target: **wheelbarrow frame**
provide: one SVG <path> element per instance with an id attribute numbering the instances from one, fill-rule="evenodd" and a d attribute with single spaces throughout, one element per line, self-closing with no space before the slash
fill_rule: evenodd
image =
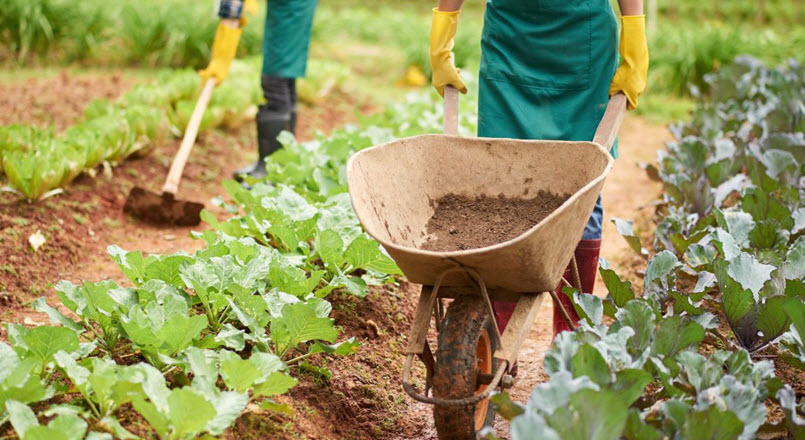
<path id="1" fill-rule="evenodd" d="M 493 289 L 488 289 L 484 280 L 478 270 L 449 256 L 445 257 L 454 265 L 441 271 L 432 285 L 423 285 L 409 334 L 409 342 L 405 350 L 406 358 L 403 374 L 403 388 L 415 400 L 439 406 L 464 406 L 473 405 L 485 399 L 503 382 L 503 388 L 511 386 L 512 380 L 507 374 L 529 332 L 545 298 L 549 295 L 568 322 L 570 317 L 553 291 L 544 282 L 540 284 L 545 291 L 529 292 L 516 292 L 496 283 Z M 516 306 L 502 336 L 494 319 L 494 334 L 490 335 L 498 343 L 492 359 L 499 361 L 498 370 L 481 393 L 457 399 L 443 399 L 428 395 L 435 362 L 427 340 L 431 319 L 435 317 L 437 330 L 441 330 L 441 299 L 459 298 L 462 295 L 482 295 L 488 315 L 494 317 L 491 301 L 516 302 Z M 607 151 L 614 141 L 626 110 L 626 98 L 622 93 L 612 97 L 597 129 L 592 143 Z M 446 135 L 455 135 L 457 131 L 457 91 L 448 85 L 445 89 L 445 108 L 444 131 Z M 411 369 L 416 355 L 425 363 L 427 375 L 424 395 L 419 393 L 410 382 Z M 447 280 L 456 280 L 457 273 L 463 273 L 470 283 L 443 282 Z M 581 288 L 574 258 L 572 258 L 573 277 L 577 288 Z M 611 159 L 602 177 L 597 178 L 601 185 L 611 166 Z M 419 254 L 425 256 L 436 253 L 417 250 Z M 390 247 L 402 250 L 402 246 L 391 242 Z M 354 156 L 347 169 L 353 169 Z M 519 238 L 515 238 L 505 243 L 515 243 Z M 579 191 L 590 189 L 590 183 Z M 487 248 L 499 247 L 504 244 L 498 244 Z M 562 278 L 567 285 L 571 284 Z"/>

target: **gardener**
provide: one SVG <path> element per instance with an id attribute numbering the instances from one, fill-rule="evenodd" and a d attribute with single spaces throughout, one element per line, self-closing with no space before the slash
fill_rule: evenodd
<path id="1" fill-rule="evenodd" d="M 626 95 L 629 109 L 634 109 L 646 83 L 648 56 L 642 0 L 619 0 L 622 25 L 619 50 L 623 60 L 618 67 L 618 49 L 617 21 L 609 0 L 487 0 L 481 44 L 478 132 L 480 137 L 590 141 L 606 108 L 608 97 L 621 91 Z M 462 0 L 439 0 L 433 14 L 430 41 L 430 60 L 433 72 L 432 83 L 441 95 L 446 84 L 464 93 L 468 91 L 450 57 Z M 603 210 L 599 196 L 582 238 L 575 251 L 583 292 L 592 293 L 597 270 L 602 231 Z M 494 303 L 496 318 L 501 332 L 511 318 L 514 303 Z M 553 322 L 554 335 L 569 328 L 555 306 Z M 559 297 L 575 322 L 579 320 L 568 298 L 560 293 Z M 610 152 L 617 157 L 617 143 Z M 568 268 L 566 279 L 572 279 Z M 570 164 L 566 172 L 573 171 Z"/>
<path id="2" fill-rule="evenodd" d="M 283 129 L 294 133 L 296 125 L 296 108 L 297 104 L 296 79 L 305 75 L 306 66 L 313 19 L 318 0 L 267 0 L 267 10 L 263 43 L 263 62 L 261 82 L 266 104 L 260 106 L 256 117 L 258 145 L 258 158 L 256 162 L 235 172 L 235 180 L 242 181 L 244 175 L 259 179 L 266 175 L 264 159 L 282 146 L 276 138 Z M 212 48 L 211 60 L 207 68 L 200 72 L 203 82 L 214 77 L 219 85 L 226 77 L 237 49 L 237 44 L 246 21 L 243 12 L 256 12 L 256 0 L 221 0 L 218 14 L 222 21 L 218 26 Z"/>

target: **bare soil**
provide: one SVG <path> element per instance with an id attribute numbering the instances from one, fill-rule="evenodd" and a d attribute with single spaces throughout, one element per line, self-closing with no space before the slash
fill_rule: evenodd
<path id="1" fill-rule="evenodd" d="M 191 231 L 205 228 L 164 228 L 147 225 L 123 215 L 121 208 L 130 189 L 137 184 L 158 191 L 179 141 L 175 140 L 159 146 L 148 158 L 126 162 L 113 170 L 111 176 L 81 177 L 63 194 L 38 204 L 28 204 L 4 195 L 0 195 L 0 321 L 35 325 L 47 322 L 47 318 L 30 310 L 30 301 L 44 295 L 54 305 L 56 296 L 51 284 L 65 278 L 72 281 L 112 279 L 124 284 L 126 280 L 106 253 L 106 246 L 113 244 L 150 253 L 192 252 L 203 245 L 188 236 Z M 367 299 L 336 293 L 327 298 L 333 303 L 333 315 L 343 338 L 355 337 L 362 343 L 358 353 L 345 358 L 313 360 L 314 365 L 327 365 L 333 372 L 330 381 L 309 372 L 297 371 L 301 383 L 279 401 L 292 407 L 295 415 L 287 416 L 251 407 L 224 436 L 229 439 L 353 439 L 428 440 L 436 438 L 430 407 L 413 401 L 403 392 L 400 381 L 407 332 L 412 321 L 419 288 L 402 281 L 399 285 L 373 289 Z M 656 198 L 660 186 L 648 180 L 635 163 L 653 161 L 655 152 L 670 135 L 666 130 L 630 116 L 624 122 L 620 143 L 621 155 L 604 188 L 603 202 L 607 221 L 610 217 L 633 218 L 644 236 L 651 226 L 651 211 L 637 208 Z M 220 181 L 254 157 L 254 130 L 250 123 L 236 130 L 205 133 L 191 157 L 179 191 L 183 198 L 201 202 L 221 216 L 209 199 L 225 193 Z M 511 394 L 515 401 L 526 402 L 532 388 L 545 378 L 541 364 L 550 343 L 552 307 L 545 302 L 519 355 L 519 373 Z M 356 109 L 367 113 L 372 107 L 334 92 L 317 108 L 301 107 L 299 138 L 311 139 L 314 128 L 326 132 L 351 120 Z M 606 221 L 602 253 L 621 274 L 635 280 L 643 259 L 634 256 L 613 226 Z M 22 117 L 8 116 L 1 123 L 17 122 L 69 124 L 81 111 L 72 111 L 97 96 L 89 86 L 82 97 L 66 97 L 53 103 L 48 114 Z M 37 93 L 14 90 L 22 110 L 38 102 Z M 48 240 L 36 253 L 31 250 L 27 238 L 39 229 Z M 508 438 L 506 422 L 497 421 L 497 434 L 503 438 Z M 144 434 L 135 416 L 125 423 L 136 432 Z M 39 91 L 48 87 L 23 85 L 21 90 Z M 9 426 L 0 426 L 0 436 L 10 435 Z M 5 95 L 14 85 L 0 86 L 0 95 Z M 599 281 L 595 292 L 604 292 Z M 5 338 L 5 329 L 0 329 L 0 339 Z M 418 370 L 415 377 L 422 378 L 422 370 Z"/>
<path id="2" fill-rule="evenodd" d="M 569 198 L 570 194 L 559 195 L 545 191 L 540 191 L 534 198 L 511 198 L 500 195 L 496 197 L 483 196 L 472 198 L 462 195 L 448 194 L 430 203 L 434 208 L 434 213 L 425 227 L 430 237 L 423 247 L 435 251 L 451 251 L 473 249 L 489 246 L 512 239 L 522 234 L 540 222 Z"/>
<path id="3" fill-rule="evenodd" d="M 83 113 L 84 107 L 94 99 L 115 99 L 130 89 L 136 81 L 132 78 L 119 73 L 75 76 L 62 71 L 51 78 L 31 78 L 17 83 L 0 84 L 0 125 L 19 124 L 36 125 L 41 127 L 54 126 L 57 131 L 61 131 L 73 124 Z"/>

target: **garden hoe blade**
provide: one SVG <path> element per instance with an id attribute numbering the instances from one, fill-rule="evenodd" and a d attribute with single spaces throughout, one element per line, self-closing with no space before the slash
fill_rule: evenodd
<path id="1" fill-rule="evenodd" d="M 177 200 L 173 193 L 165 192 L 160 195 L 136 186 L 130 192 L 123 209 L 126 213 L 151 223 L 180 226 L 194 226 L 200 223 L 200 212 L 204 208 L 203 204 L 190 201 Z"/>
<path id="2" fill-rule="evenodd" d="M 177 200 L 175 196 L 186 163 L 196 138 L 202 117 L 216 83 L 216 79 L 209 79 L 206 83 L 196 105 L 187 127 L 180 147 L 174 159 L 163 187 L 162 196 L 139 187 L 133 188 L 129 195 L 123 208 L 124 212 L 151 223 L 184 226 L 192 226 L 200 223 L 200 212 L 204 208 L 203 204 L 189 201 Z"/>

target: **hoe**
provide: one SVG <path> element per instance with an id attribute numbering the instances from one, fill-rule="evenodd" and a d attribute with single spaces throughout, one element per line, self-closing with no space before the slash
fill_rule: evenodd
<path id="1" fill-rule="evenodd" d="M 186 162 L 193 147 L 203 115 L 215 86 L 215 79 L 210 79 L 206 83 L 197 102 L 188 124 L 180 147 L 172 163 L 164 185 L 161 195 L 137 186 L 132 189 L 123 208 L 124 212 L 150 223 L 181 226 L 192 226 L 200 223 L 200 212 L 205 206 L 201 203 L 176 199 L 176 195 Z"/>

